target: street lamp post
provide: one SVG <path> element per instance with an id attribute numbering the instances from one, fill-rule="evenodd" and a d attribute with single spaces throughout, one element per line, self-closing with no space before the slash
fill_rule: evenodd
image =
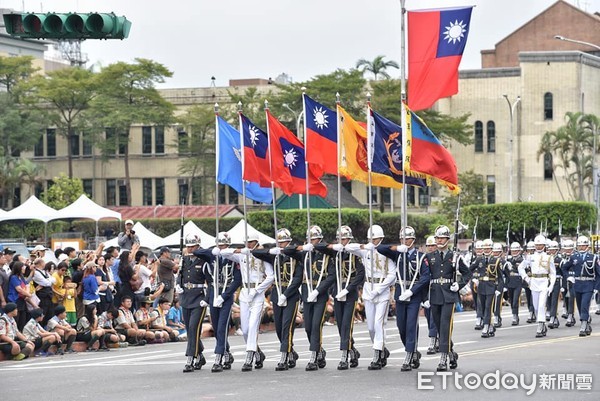
<path id="1" fill-rule="evenodd" d="M 515 110 L 517 106 L 521 101 L 521 97 L 518 95 L 514 103 L 509 100 L 508 95 L 504 94 L 503 96 L 506 100 L 508 104 L 510 116 L 510 122 L 508 143 L 509 161 L 509 203 L 512 203 L 513 199 L 513 167 L 514 163 L 513 156 L 513 118 Z"/>
<path id="2" fill-rule="evenodd" d="M 579 44 L 587 46 L 600 50 L 600 46 L 587 42 L 569 38 L 559 35 L 555 35 L 554 38 L 558 40 Z"/>

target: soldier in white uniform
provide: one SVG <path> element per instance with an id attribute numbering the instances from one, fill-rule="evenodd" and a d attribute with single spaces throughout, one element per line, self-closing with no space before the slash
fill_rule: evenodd
<path id="1" fill-rule="evenodd" d="M 239 264 L 242 277 L 242 287 L 239 294 L 240 308 L 240 325 L 246 344 L 246 350 L 247 354 L 245 362 L 242 367 L 242 371 L 251 371 L 253 360 L 257 369 L 262 369 L 265 356 L 257 344 L 259 329 L 265 298 L 265 292 L 272 284 L 274 280 L 273 266 L 254 257 L 250 252 L 259 246 L 257 233 L 248 233 L 246 247 L 234 251 L 231 247 L 220 251 L 220 255 Z"/>
<path id="2" fill-rule="evenodd" d="M 362 294 L 364 304 L 368 330 L 373 344 L 374 356 L 368 370 L 378 370 L 385 366 L 389 352 L 385 347 L 385 324 L 387 320 L 391 285 L 395 283 L 396 273 L 396 265 L 393 260 L 379 253 L 375 249 L 382 241 L 384 237 L 383 229 L 378 225 L 373 225 L 368 231 L 367 235 L 370 240 L 368 244 L 349 244 L 345 246 L 345 250 L 352 254 L 361 257 L 365 271 L 365 281 Z"/>
<path id="3" fill-rule="evenodd" d="M 542 337 L 546 335 L 547 329 L 545 319 L 545 314 L 547 299 L 553 289 L 556 278 L 556 272 L 553 257 L 545 252 L 546 238 L 542 235 L 537 235 L 534 240 L 535 248 L 535 252 L 531 255 L 527 255 L 521 263 L 518 268 L 520 276 L 528 285 L 531 291 L 532 297 L 532 302 L 537 320 L 538 325 L 536 335 L 536 337 Z M 527 275 L 526 268 L 529 268 L 531 276 Z"/>

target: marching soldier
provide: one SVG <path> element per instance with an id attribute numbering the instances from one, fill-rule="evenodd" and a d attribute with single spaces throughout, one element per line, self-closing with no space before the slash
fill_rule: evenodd
<path id="1" fill-rule="evenodd" d="M 241 284 L 242 280 L 239 265 L 229 260 L 223 259 L 220 255 L 221 250 L 228 248 L 231 243 L 231 238 L 227 232 L 220 232 L 217 237 L 217 246 L 211 249 L 204 250 L 204 249 L 197 250 L 194 254 L 208 263 L 207 275 L 208 285 L 208 298 L 210 309 L 211 322 L 215 333 L 216 342 L 215 347 L 215 361 L 211 370 L 213 372 L 220 372 L 231 369 L 231 365 L 233 362 L 233 356 L 229 351 L 229 345 L 227 339 L 229 328 L 229 320 L 234 299 L 235 294 Z"/>
<path id="2" fill-rule="evenodd" d="M 424 301 L 422 302 L 422 306 L 424 310 L 424 314 L 427 322 L 428 328 L 429 345 L 427 351 L 427 355 L 432 355 L 437 353 L 439 349 L 439 340 L 438 331 L 432 318 L 431 313 L 429 298 L 429 293 L 428 288 L 424 291 Z M 426 254 L 436 251 L 437 247 L 436 242 L 434 236 L 428 236 L 426 240 Z"/>
<path id="3" fill-rule="evenodd" d="M 508 299 L 511 306 L 512 318 L 512 325 L 515 326 L 519 324 L 519 315 L 520 297 L 522 289 L 522 285 L 523 281 L 518 271 L 518 267 L 523 260 L 523 256 L 521 254 L 521 245 L 517 242 L 513 242 L 510 246 L 510 253 L 504 266 L 504 270 L 505 282 L 508 293 Z"/>
<path id="4" fill-rule="evenodd" d="M 494 321 L 493 325 L 494 329 L 502 327 L 502 319 L 501 314 L 504 294 L 507 290 L 505 286 L 504 273 L 504 269 L 505 259 L 502 254 L 503 254 L 503 248 L 502 244 L 498 243 L 494 243 L 492 251 L 492 256 L 499 258 L 500 262 L 497 281 L 497 287 L 495 293 L 494 301 L 492 307 L 494 317 Z"/>
<path id="5" fill-rule="evenodd" d="M 239 293 L 240 309 L 240 324 L 246 345 L 246 359 L 242 367 L 243 372 L 252 371 L 254 362 L 254 368 L 262 369 L 265 356 L 258 346 L 257 342 L 261 317 L 265 300 L 265 292 L 272 284 L 274 279 L 272 265 L 263 262 L 252 255 L 251 251 L 262 248 L 258 242 L 259 238 L 255 231 L 247 234 L 246 248 L 235 250 L 227 248 L 220 251 L 221 256 L 239 264 L 242 278 L 242 288 Z"/>
<path id="6" fill-rule="evenodd" d="M 536 236 L 534 240 L 535 248 L 535 253 L 527 256 L 519 266 L 519 273 L 525 282 L 528 284 L 531 291 L 532 303 L 537 317 L 538 327 L 536 333 L 536 337 L 542 337 L 546 335 L 547 329 L 545 319 L 545 313 L 547 298 L 551 292 L 556 278 L 556 272 L 553 257 L 544 251 L 546 244 L 546 238 L 541 234 Z M 526 268 L 530 268 L 531 276 L 527 275 Z"/>
<path id="7" fill-rule="evenodd" d="M 396 303 L 396 320 L 402 342 L 405 347 L 406 356 L 400 371 L 409 371 L 420 366 L 420 353 L 417 349 L 418 343 L 418 317 L 420 305 L 426 298 L 429 285 L 430 273 L 423 261 L 425 254 L 416 250 L 414 246 L 416 237 L 414 228 L 408 226 L 400 231 L 400 240 L 404 243 L 397 246 L 378 245 L 377 251 L 393 260 L 396 264 L 396 283 L 394 296 Z"/>
<path id="8" fill-rule="evenodd" d="M 474 328 L 476 330 L 481 330 L 483 327 L 483 309 L 479 305 L 478 298 L 478 286 L 479 280 L 480 268 L 473 268 L 473 265 L 481 263 L 481 258 L 483 254 L 483 240 L 479 240 L 475 242 L 475 258 L 471 262 L 472 279 L 470 283 L 472 291 L 473 302 L 473 306 L 476 312 L 476 324 Z"/>
<path id="9" fill-rule="evenodd" d="M 560 267 L 563 278 L 563 298 L 566 305 L 566 317 L 567 321 L 565 325 L 570 328 L 575 325 L 574 311 L 575 297 L 573 286 L 575 282 L 575 273 L 573 269 L 566 269 L 565 264 L 571 257 L 573 253 L 575 245 L 574 240 L 565 240 L 563 243 L 563 251 L 564 255 Z"/>
<path id="10" fill-rule="evenodd" d="M 470 270 L 472 273 L 472 277 L 471 282 L 473 287 L 477 288 L 477 301 L 475 305 L 477 318 L 474 330 L 482 330 L 484 326 L 485 311 L 485 307 L 488 295 L 483 294 L 480 289 L 480 283 L 479 279 L 485 275 L 488 261 L 491 256 L 493 241 L 490 239 L 481 240 L 481 250 L 479 254 L 470 265 Z"/>
<path id="11" fill-rule="evenodd" d="M 550 329 L 558 328 L 560 324 L 557 313 L 559 297 L 561 290 L 564 292 L 562 270 L 561 265 L 563 264 L 563 260 L 561 256 L 558 252 L 559 250 L 559 246 L 557 241 L 550 241 L 548 245 L 548 252 L 554 259 L 556 271 L 556 279 L 554 285 L 551 289 L 551 292 L 548 299 L 547 308 L 548 308 L 546 320 Z"/>
<path id="12" fill-rule="evenodd" d="M 302 282 L 303 272 L 302 266 L 298 265 L 296 260 L 281 252 L 292 240 L 289 229 L 281 228 L 276 233 L 277 246 L 268 250 L 262 249 L 253 251 L 254 256 L 272 265 L 274 273 L 274 287 L 271 293 L 271 301 L 273 305 L 273 315 L 277 336 L 280 342 L 280 349 L 281 355 L 280 360 L 276 367 L 276 371 L 283 371 L 296 366 L 298 355 L 293 349 L 293 338 L 295 327 L 295 322 L 300 300 L 299 288 Z"/>
<path id="13" fill-rule="evenodd" d="M 348 244 L 353 237 L 351 228 L 345 225 L 339 228 L 337 233 L 338 243 L 331 245 L 320 243 L 314 246 L 316 250 L 327 255 L 334 258 L 335 272 L 336 281 L 333 287 L 333 294 L 335 298 L 334 305 L 334 311 L 340 336 L 340 349 L 342 352 L 340 361 L 337 368 L 339 370 L 346 370 L 350 367 L 354 368 L 358 366 L 358 362 L 360 354 L 354 347 L 354 341 L 352 337 L 354 315 L 358 298 L 358 293 L 359 287 L 363 284 L 365 275 L 364 267 L 360 259 L 356 256 L 344 251 L 344 247 Z M 350 363 L 347 362 L 350 357 Z"/>
<path id="14" fill-rule="evenodd" d="M 579 236 L 577 239 L 577 248 L 578 252 L 572 255 L 568 261 L 563 265 L 563 269 L 574 272 L 575 280 L 573 287 L 580 317 L 581 324 L 579 336 L 586 336 L 590 335 L 592 330 L 591 323 L 591 318 L 589 314 L 589 309 L 592 298 L 597 294 L 600 289 L 600 263 L 597 256 L 589 251 L 590 245 L 590 240 L 585 236 Z"/>
<path id="15" fill-rule="evenodd" d="M 306 234 L 310 242 L 302 246 L 285 248 L 284 252 L 297 260 L 303 267 L 303 281 L 301 289 L 305 330 L 308 338 L 311 355 L 305 371 L 313 371 L 326 367 L 326 353 L 322 346 L 322 331 L 330 287 L 335 283 L 335 266 L 331 256 L 314 251 L 314 246 L 322 241 L 323 235 L 320 226 L 312 225 Z"/>
<path id="16" fill-rule="evenodd" d="M 429 294 L 429 299 L 435 324 L 439 331 L 440 343 L 440 361 L 436 371 L 446 371 L 448 367 L 448 356 L 450 360 L 450 368 L 454 370 L 457 366 L 458 353 L 454 352 L 451 337 L 455 304 L 460 301 L 458 291 L 467 284 L 471 277 L 471 273 L 468 267 L 459 255 L 458 250 L 450 251 L 448 247 L 450 236 L 450 230 L 445 226 L 437 226 L 435 233 L 436 244 L 438 249 L 434 252 L 427 254 L 423 260 L 430 270 L 431 276 Z M 457 276 L 460 271 L 460 277 Z"/>
<path id="17" fill-rule="evenodd" d="M 485 239 L 483 242 L 483 253 L 481 257 L 472 268 L 479 271 L 478 293 L 479 303 L 483 316 L 483 327 L 481 337 L 486 338 L 495 336 L 495 328 L 491 323 L 491 317 L 497 297 L 501 294 L 501 290 L 503 286 L 502 273 L 503 264 L 499 255 L 501 251 L 496 248 L 494 253 L 493 251 L 494 245 L 491 239 Z"/>
<path id="18" fill-rule="evenodd" d="M 196 235 L 188 234 L 185 239 L 186 253 L 182 260 L 182 264 L 178 279 L 178 284 L 183 290 L 179 297 L 187 335 L 187 346 L 186 350 L 187 362 L 183 370 L 184 373 L 201 369 L 202 366 L 206 364 L 206 360 L 202 353 L 204 349 L 201 339 L 202 323 L 206 313 L 206 309 L 208 305 L 206 294 L 206 262 L 193 254 L 199 249 L 200 239 Z"/>
<path id="19" fill-rule="evenodd" d="M 535 323 L 537 319 L 535 313 L 535 309 L 532 300 L 532 294 L 529 285 L 526 281 L 523 281 L 523 286 L 525 289 L 526 300 L 528 308 L 530 315 L 526 321 L 528 323 Z M 526 255 L 533 255 L 536 249 L 534 241 L 529 241 L 526 246 Z M 527 265 L 525 268 L 526 274 L 530 277 L 531 275 L 531 270 Z"/>
<path id="20" fill-rule="evenodd" d="M 384 237 L 383 229 L 378 225 L 373 225 L 368 231 L 367 236 L 371 241 L 366 244 L 347 244 L 344 249 L 362 259 L 365 272 L 365 282 L 362 293 L 368 330 L 373 344 L 374 355 L 368 370 L 378 370 L 386 366 L 390 351 L 385 347 L 385 326 L 387 319 L 391 286 L 396 278 L 396 266 L 391 259 L 376 251 L 376 247 L 380 244 Z"/>

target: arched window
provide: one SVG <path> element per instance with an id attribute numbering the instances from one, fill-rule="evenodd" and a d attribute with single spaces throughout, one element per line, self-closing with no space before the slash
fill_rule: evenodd
<path id="1" fill-rule="evenodd" d="M 491 153 L 495 153 L 495 123 L 492 121 L 488 121 L 487 124 L 487 152 Z"/>
<path id="2" fill-rule="evenodd" d="M 481 121 L 476 121 L 474 126 L 475 132 L 474 144 L 475 146 L 475 152 L 483 152 L 483 125 Z"/>
<path id="3" fill-rule="evenodd" d="M 552 93 L 548 92 L 544 94 L 544 120 L 552 120 L 553 118 L 553 97 Z"/>
<path id="4" fill-rule="evenodd" d="M 546 153 L 545 152 L 543 161 L 544 163 L 544 179 L 547 180 L 552 180 L 553 176 L 553 158 L 551 153 Z"/>

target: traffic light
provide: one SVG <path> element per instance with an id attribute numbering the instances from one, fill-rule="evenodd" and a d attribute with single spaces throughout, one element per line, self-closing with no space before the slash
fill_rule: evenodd
<path id="1" fill-rule="evenodd" d="M 128 37 L 132 24 L 123 16 L 118 16 L 112 13 L 10 13 L 3 15 L 6 30 L 9 35 L 22 38 L 45 39 L 123 39 Z"/>

